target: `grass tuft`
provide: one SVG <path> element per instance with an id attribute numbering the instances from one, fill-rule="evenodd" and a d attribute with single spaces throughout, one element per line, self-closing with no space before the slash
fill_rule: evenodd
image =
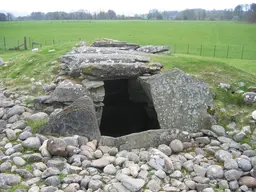
<path id="1" fill-rule="evenodd" d="M 39 120 L 37 121 L 27 121 L 27 125 L 31 127 L 32 128 L 32 132 L 33 134 L 38 133 L 39 129 L 49 121 L 45 120 Z"/>

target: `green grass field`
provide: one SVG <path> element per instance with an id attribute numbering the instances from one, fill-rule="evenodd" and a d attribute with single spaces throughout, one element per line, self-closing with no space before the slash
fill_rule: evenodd
<path id="1" fill-rule="evenodd" d="M 22 43 L 24 36 L 30 37 L 32 41 L 41 43 L 44 45 L 49 45 L 53 44 L 53 39 L 55 44 L 61 44 L 72 41 L 78 41 L 80 38 L 86 41 L 91 42 L 96 39 L 105 37 L 138 43 L 144 45 L 148 44 L 159 45 L 170 45 L 172 51 L 181 54 L 187 54 L 192 55 L 221 58 L 250 59 L 256 59 L 256 25 L 244 23 L 229 22 L 221 21 L 17 21 L 13 22 L 0 22 L 0 49 L 4 47 L 3 37 L 6 38 L 7 49 Z"/>
<path id="2" fill-rule="evenodd" d="M 242 95 L 232 94 L 219 88 L 219 83 L 229 83 L 236 91 L 240 82 L 244 82 L 246 86 L 242 88 L 245 92 L 249 86 L 255 86 L 256 72 L 256 25 L 252 25 L 244 23 L 224 22 L 211 22 L 207 21 L 195 22 L 173 21 L 67 21 L 47 21 L 37 22 L 29 21 L 27 22 L 5 22 L 0 23 L 0 49 L 4 35 L 9 46 L 16 46 L 19 38 L 20 43 L 24 36 L 30 37 L 32 41 L 40 42 L 44 46 L 34 53 L 30 50 L 24 51 L 0 51 L 0 56 L 6 61 L 10 60 L 7 66 L 0 66 L 0 79 L 5 87 L 10 88 L 18 86 L 25 86 L 30 88 L 32 78 L 43 83 L 51 82 L 55 79 L 58 72 L 59 65 L 52 65 L 51 62 L 57 59 L 62 55 L 70 51 L 75 44 L 80 38 L 90 43 L 97 39 L 106 37 L 121 40 L 138 43 L 144 45 L 148 44 L 157 45 L 170 45 L 173 53 L 175 47 L 176 54 L 172 55 L 154 55 L 150 58 L 155 62 L 161 62 L 166 70 L 176 67 L 208 83 L 211 90 L 214 94 L 216 112 L 219 118 L 219 124 L 225 126 L 229 123 L 231 117 L 236 116 L 236 121 L 238 128 L 248 124 L 248 117 L 255 108 L 255 104 L 251 105 L 244 104 Z M 244 45 L 244 52 L 243 59 L 241 59 L 241 50 Z M 228 111 L 225 114 L 221 113 L 223 107 Z M 32 94 L 39 95 L 44 94 L 39 91 Z M 215 59 L 213 56 L 213 50 L 215 44 Z M 227 49 L 229 46 L 229 54 L 227 59 Z M 51 49 L 55 49 L 55 52 L 47 52 Z M 200 56 L 201 44 L 202 46 L 202 56 Z M 189 44 L 189 54 L 186 52 Z M 56 43 L 53 45 L 53 39 Z M 237 115 L 238 110 L 240 115 Z"/>

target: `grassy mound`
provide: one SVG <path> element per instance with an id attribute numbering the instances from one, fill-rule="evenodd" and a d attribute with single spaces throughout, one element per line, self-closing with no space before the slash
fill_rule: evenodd
<path id="1" fill-rule="evenodd" d="M 183 55 L 179 54 L 174 55 L 155 55 L 151 57 L 153 61 L 162 63 L 165 67 L 165 70 L 175 67 L 179 68 L 188 73 L 208 83 L 210 88 L 214 94 L 215 100 L 215 110 L 218 115 L 219 123 L 225 127 L 231 122 L 235 121 L 237 125 L 237 128 L 241 128 L 249 123 L 249 119 L 248 117 L 255 108 L 255 104 L 249 104 L 244 103 L 242 95 L 234 93 L 238 90 L 247 91 L 248 86 L 255 85 L 256 71 L 255 60 L 244 60 L 224 59 L 205 57 Z M 18 52 L 6 52 L 3 56 L 4 60 L 8 60 L 10 58 L 15 58 L 14 60 L 10 61 L 7 66 L 0 66 L 0 78 L 4 85 L 9 88 L 22 85 L 31 85 L 31 77 L 36 81 L 41 81 L 43 84 L 54 80 L 60 63 L 51 64 L 53 61 L 58 60 L 59 57 L 72 49 L 74 43 L 67 43 L 63 45 L 47 46 L 35 52 L 30 51 Z M 219 87 L 219 83 L 226 83 L 231 85 L 231 89 L 227 91 Z M 54 52 L 47 52 L 51 49 L 54 49 Z M 240 86 L 241 82 L 243 82 L 244 86 Z"/>

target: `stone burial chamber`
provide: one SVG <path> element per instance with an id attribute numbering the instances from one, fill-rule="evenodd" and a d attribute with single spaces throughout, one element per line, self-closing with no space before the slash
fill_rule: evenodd
<path id="1" fill-rule="evenodd" d="M 151 129 L 160 129 L 159 125 L 154 107 L 149 103 L 147 98 L 143 89 L 133 90 L 137 88 L 132 86 L 136 80 L 132 79 L 120 79 L 118 80 L 108 80 L 104 81 L 105 95 L 103 103 L 104 103 L 103 112 L 100 125 L 100 130 L 102 135 L 113 136 L 115 137 L 143 131 Z"/>
<path id="2" fill-rule="evenodd" d="M 210 128 L 214 120 L 213 116 L 207 113 L 207 109 L 213 108 L 213 98 L 207 85 L 203 82 L 185 73 L 181 70 L 176 68 L 164 71 L 162 64 L 151 62 L 151 54 L 169 50 L 166 46 L 146 46 L 142 47 L 136 44 L 107 39 L 103 39 L 92 44 L 92 46 L 82 46 L 74 49 L 70 52 L 60 58 L 60 65 L 61 71 L 56 81 L 57 83 L 56 88 L 46 96 L 36 98 L 35 106 L 46 107 L 50 105 L 62 106 L 62 110 L 55 114 L 51 115 L 48 123 L 41 127 L 40 133 L 63 136 L 78 135 L 85 136 L 89 139 L 94 139 L 101 140 L 102 144 L 121 146 L 127 146 L 123 148 L 131 148 L 137 145 L 139 142 L 144 141 L 141 145 L 146 145 L 143 147 L 153 146 L 165 141 L 170 142 L 163 135 L 181 131 L 192 132 Z M 149 141 L 141 139 L 147 135 Z M 130 143 L 128 147 L 127 142 Z"/>

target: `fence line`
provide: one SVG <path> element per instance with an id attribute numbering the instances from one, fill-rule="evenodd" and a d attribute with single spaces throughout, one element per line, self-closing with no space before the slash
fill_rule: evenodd
<path id="1" fill-rule="evenodd" d="M 175 44 L 171 46 L 171 52 L 174 54 L 186 54 L 202 56 L 222 58 L 248 59 L 255 59 L 256 61 L 256 49 L 251 47 L 247 47 L 242 45 L 236 45 L 208 44 Z M 0 38 L 0 50 L 4 51 L 22 49 L 31 49 L 38 46 L 40 47 L 44 45 L 53 45 L 60 44 L 68 42 L 76 42 L 81 40 L 81 38 L 77 38 L 76 40 L 60 40 L 56 39 L 48 40 L 43 40 L 39 41 L 35 40 L 30 37 L 25 37 L 18 39 L 9 39 L 5 37 L 1 37 L 3 38 Z"/>
<path id="2" fill-rule="evenodd" d="M 173 47 L 173 53 L 187 54 L 194 55 L 211 57 L 222 58 L 242 59 L 256 59 L 256 49 L 254 48 L 255 49 L 248 47 L 243 46 L 233 45 L 228 45 L 214 44 L 216 45 L 204 44 L 197 45 L 191 44 L 174 44 Z"/>

